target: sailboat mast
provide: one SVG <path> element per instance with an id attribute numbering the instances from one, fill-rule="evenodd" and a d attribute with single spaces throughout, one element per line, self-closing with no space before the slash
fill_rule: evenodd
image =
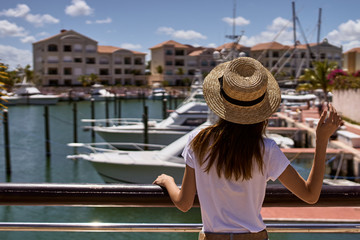
<path id="1" fill-rule="evenodd" d="M 321 23 L 322 8 L 319 8 L 319 12 L 318 25 L 317 40 L 317 60 L 321 59 L 320 58 L 320 49 L 319 45 L 320 41 L 320 37 Z"/>

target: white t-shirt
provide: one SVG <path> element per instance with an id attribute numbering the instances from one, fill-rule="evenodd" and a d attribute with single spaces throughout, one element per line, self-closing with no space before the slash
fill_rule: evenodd
<path id="1" fill-rule="evenodd" d="M 189 145 L 198 132 L 194 132 L 190 137 L 188 142 L 182 154 L 188 166 L 195 169 L 196 185 L 201 208 L 203 227 L 203 231 L 208 232 L 235 232 L 239 233 L 246 232 L 259 232 L 266 228 L 261 216 L 260 212 L 265 195 L 267 181 L 271 179 L 273 182 L 277 179 L 290 163 L 289 161 L 276 144 L 274 140 L 266 138 L 264 140 L 265 151 L 263 156 L 264 166 L 264 176 L 260 171 L 256 171 L 256 166 L 251 179 L 247 181 L 236 180 L 227 180 L 223 175 L 220 179 L 216 172 L 216 167 L 214 164 L 208 174 L 203 170 L 206 166 L 206 162 L 201 168 L 192 150 Z"/>

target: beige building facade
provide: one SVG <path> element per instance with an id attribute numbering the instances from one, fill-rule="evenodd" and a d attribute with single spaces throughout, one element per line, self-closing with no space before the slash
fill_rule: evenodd
<path id="1" fill-rule="evenodd" d="M 62 30 L 59 34 L 43 40 L 33 43 L 33 63 L 35 75 L 41 79 L 42 85 L 59 86 L 74 86 L 83 84 L 79 79 L 83 76 L 88 77 L 95 74 L 99 82 L 108 85 L 143 85 L 147 84 L 147 77 L 145 74 L 145 53 L 138 52 L 111 46 L 99 46 L 98 42 L 72 30 Z"/>
<path id="2" fill-rule="evenodd" d="M 343 54 L 343 69 L 351 74 L 355 73 L 358 71 L 360 71 L 360 48 L 353 48 Z"/>
<path id="3" fill-rule="evenodd" d="M 172 86 L 177 85 L 185 85 L 191 82 L 194 77 L 196 71 L 200 70 L 204 76 L 211 71 L 211 69 L 215 67 L 216 63 L 213 58 L 214 49 L 212 48 L 194 47 L 190 45 L 185 45 L 172 40 L 164 42 L 150 48 L 151 52 L 151 75 L 149 79 L 149 84 L 160 83 Z"/>

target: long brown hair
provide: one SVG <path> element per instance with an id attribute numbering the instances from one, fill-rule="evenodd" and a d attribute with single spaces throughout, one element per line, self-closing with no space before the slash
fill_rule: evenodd
<path id="1" fill-rule="evenodd" d="M 264 141 L 263 137 L 265 133 L 265 129 L 267 124 L 267 120 L 256 124 L 239 124 L 220 119 L 217 123 L 202 130 L 197 135 L 192 141 L 190 145 L 194 152 L 201 166 L 207 162 L 205 172 L 209 172 L 211 167 L 215 164 L 217 173 L 220 178 L 223 174 L 226 179 L 244 180 L 248 180 L 252 178 L 252 171 L 256 162 L 260 172 L 263 173 L 263 159 Z"/>

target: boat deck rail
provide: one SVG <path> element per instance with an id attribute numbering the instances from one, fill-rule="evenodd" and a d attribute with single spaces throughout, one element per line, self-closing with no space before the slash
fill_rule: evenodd
<path id="1" fill-rule="evenodd" d="M 141 118 L 110 118 L 106 119 L 81 119 L 81 122 L 88 123 L 94 123 L 99 125 L 97 126 L 101 126 L 103 124 L 110 124 L 111 126 L 124 125 L 137 125 L 143 123 L 143 119 Z M 158 123 L 162 121 L 164 119 L 148 119 L 148 122 L 153 123 Z M 92 128 L 92 126 L 87 126 L 87 128 Z"/>
<path id="2" fill-rule="evenodd" d="M 46 183 L 0 183 L 0 205 L 15 206 L 74 206 L 93 207 L 97 206 L 116 207 L 175 207 L 165 189 L 155 185 L 113 184 L 68 184 Z M 7 222 L 0 222 L 0 231 L 52 231 L 75 232 L 200 232 L 202 224 L 176 224 L 146 223 L 142 224 L 124 223 L 47 223 Z M 304 203 L 285 188 L 278 184 L 269 184 L 266 190 L 266 194 L 263 206 L 268 207 L 328 207 L 335 206 L 360 207 L 360 186 L 323 186 L 323 188 L 318 203 L 311 205 Z M 267 228 L 269 232 L 344 233 L 360 233 L 360 219 L 359 222 L 347 223 L 268 223 Z M 195 207 L 199 207 L 199 203 L 196 196 L 194 204 Z"/>
<path id="3" fill-rule="evenodd" d="M 70 147 L 79 148 L 84 148 L 88 149 L 92 152 L 94 153 L 103 152 L 111 152 L 122 151 L 118 149 L 128 149 L 142 151 L 151 149 L 152 150 L 160 150 L 166 147 L 166 145 L 154 144 L 137 143 L 121 142 L 100 142 L 96 143 L 70 143 L 66 144 Z"/>

